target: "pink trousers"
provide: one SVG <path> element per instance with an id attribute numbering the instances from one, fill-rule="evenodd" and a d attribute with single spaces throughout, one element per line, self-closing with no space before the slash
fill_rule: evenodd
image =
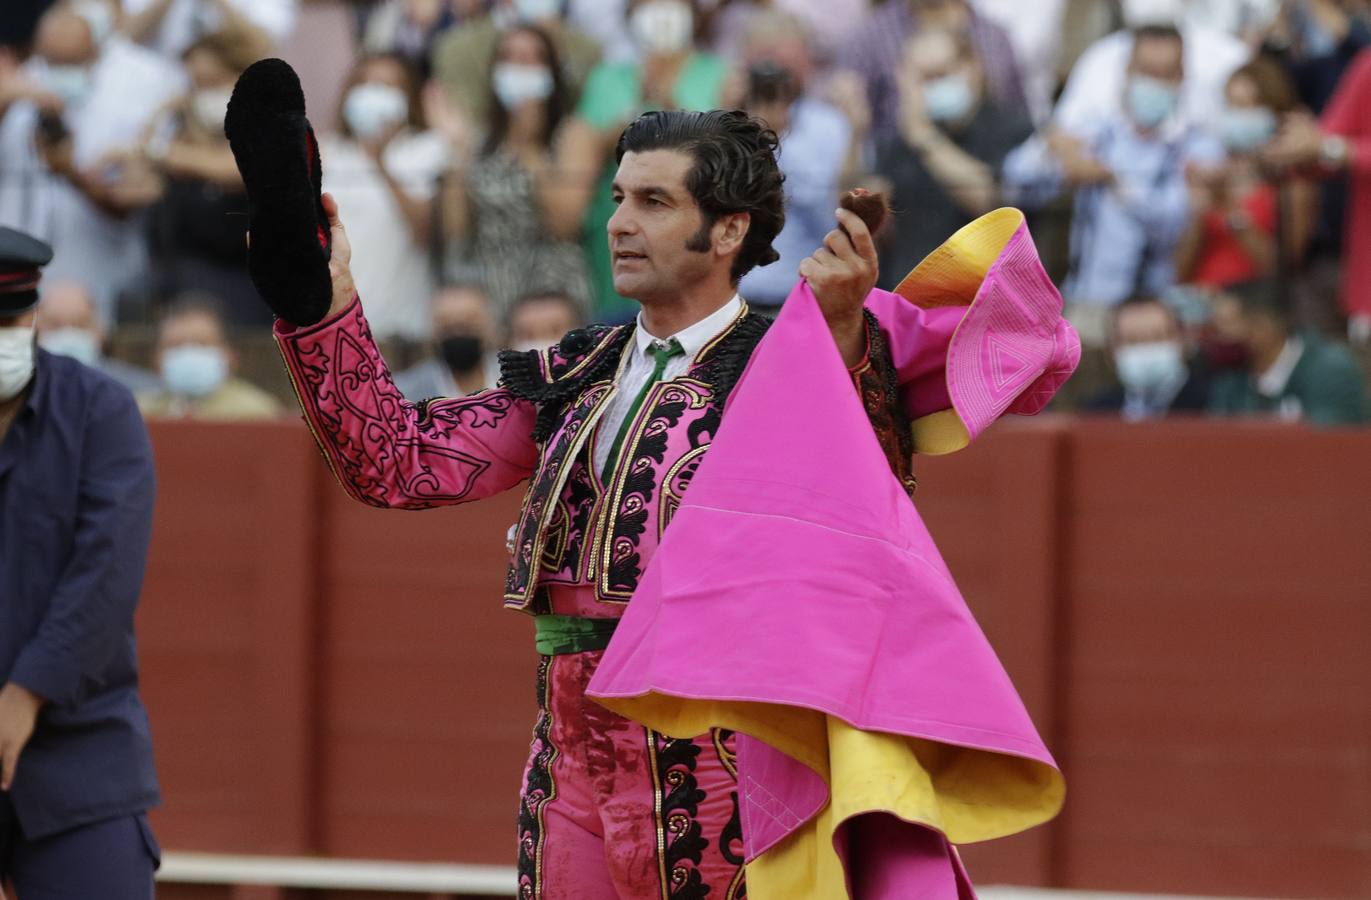
<path id="1" fill-rule="evenodd" d="M 669 738 L 610 712 L 585 696 L 585 689 L 602 655 L 602 650 L 541 658 L 538 674 L 539 713 L 523 781 L 519 821 L 519 897 L 526 900 L 736 900 L 745 897 L 742 843 L 733 734 L 722 730 L 692 739 Z"/>

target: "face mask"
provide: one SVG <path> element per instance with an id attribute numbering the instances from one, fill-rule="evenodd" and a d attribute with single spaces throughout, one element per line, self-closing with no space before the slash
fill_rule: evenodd
<path id="1" fill-rule="evenodd" d="M 1178 102 L 1179 90 L 1170 83 L 1144 76 L 1133 76 L 1129 82 L 1127 92 L 1127 102 L 1129 113 L 1136 124 L 1145 129 L 1151 129 L 1158 126 L 1173 114 Z"/>
<path id="2" fill-rule="evenodd" d="M 100 341 L 98 336 L 93 332 L 78 328 L 68 327 L 44 332 L 39 338 L 39 346 L 51 353 L 69 357 L 89 366 L 94 366 L 100 359 Z"/>
<path id="3" fill-rule="evenodd" d="M 681 0 L 647 0 L 633 11 L 629 19 L 630 31 L 639 48 L 647 55 L 668 55 L 678 53 L 688 48 L 692 43 L 694 27 L 694 16 L 692 8 Z"/>
<path id="4" fill-rule="evenodd" d="M 506 109 L 513 109 L 529 101 L 538 101 L 546 99 L 553 89 L 552 73 L 544 66 L 509 63 L 500 63 L 495 66 L 492 75 L 492 84 L 495 95 Z"/>
<path id="5" fill-rule="evenodd" d="M 557 17 L 560 13 L 561 5 L 561 0 L 515 0 L 514 7 L 519 20 L 525 22 L 535 22 Z"/>
<path id="6" fill-rule="evenodd" d="M 1119 347 L 1115 352 L 1115 363 L 1120 379 L 1130 392 L 1145 393 L 1181 379 L 1186 371 L 1180 345 L 1173 342 L 1161 341 Z"/>
<path id="7" fill-rule="evenodd" d="M 1221 136 L 1225 145 L 1230 151 L 1243 152 L 1252 151 L 1266 143 L 1276 132 L 1277 124 L 1275 115 L 1270 109 L 1263 107 L 1241 109 L 1229 108 L 1223 111 L 1219 124 Z"/>
<path id="8" fill-rule="evenodd" d="M 33 342 L 34 330 L 32 326 L 0 328 L 0 401 L 6 401 L 15 397 L 24 389 L 31 379 L 34 371 L 34 355 Z"/>
<path id="9" fill-rule="evenodd" d="M 222 129 L 232 92 L 230 88 L 217 88 L 197 91 L 194 95 L 192 104 L 195 117 L 204 125 L 212 129 Z"/>
<path id="10" fill-rule="evenodd" d="M 50 65 L 43 75 L 42 79 L 47 88 L 62 99 L 67 107 L 79 106 L 89 94 L 91 79 L 89 70 L 86 66 L 70 65 Z"/>
<path id="11" fill-rule="evenodd" d="M 348 125 L 356 136 L 365 139 L 373 138 L 381 134 L 389 127 L 406 120 L 408 116 L 408 99 L 405 93 L 397 87 L 376 83 L 363 83 L 350 90 L 344 103 L 343 113 Z"/>
<path id="12" fill-rule="evenodd" d="M 926 82 L 923 87 L 925 108 L 929 119 L 936 123 L 956 122 L 964 118 L 970 111 L 975 101 L 968 79 L 963 75 L 954 74 Z"/>
<path id="13" fill-rule="evenodd" d="M 196 398 L 202 398 L 215 392 L 228 377 L 228 361 L 224 351 L 216 347 L 192 344 L 179 346 L 169 350 L 164 355 L 160 373 L 170 393 Z"/>
<path id="14" fill-rule="evenodd" d="M 453 372 L 468 372 L 480 365 L 483 355 L 483 342 L 479 336 L 470 334 L 456 334 L 445 337 L 440 342 L 439 347 L 443 360 Z"/>

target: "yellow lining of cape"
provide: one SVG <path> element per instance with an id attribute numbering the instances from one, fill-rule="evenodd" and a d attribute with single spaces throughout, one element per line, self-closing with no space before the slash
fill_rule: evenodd
<path id="1" fill-rule="evenodd" d="M 862 731 L 832 716 L 802 708 L 753 702 L 691 700 L 651 693 L 636 697 L 598 700 L 606 707 L 667 735 L 688 736 L 703 734 L 713 727 L 748 733 L 815 770 L 830 787 L 830 800 L 819 813 L 786 838 L 747 864 L 748 896 L 754 900 L 833 900 L 847 896 L 846 879 L 833 842 L 834 832 L 845 820 L 868 812 L 885 812 L 944 833 L 955 844 L 1005 837 L 1050 820 L 1061 808 L 1066 787 L 1059 772 L 1045 764 L 1015 756 L 879 732 Z"/>
<path id="2" fill-rule="evenodd" d="M 1016 208 L 1005 207 L 983 215 L 960 229 L 926 257 L 897 285 L 894 292 L 918 307 L 929 308 L 971 305 L 989 271 L 1024 221 L 1024 214 Z M 954 409 L 944 409 L 916 419 L 911 426 L 914 452 L 925 455 L 943 455 L 964 449 L 971 441 L 968 430 Z"/>

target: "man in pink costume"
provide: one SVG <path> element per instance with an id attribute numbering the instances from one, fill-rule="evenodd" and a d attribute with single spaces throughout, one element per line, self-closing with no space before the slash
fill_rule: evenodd
<path id="1" fill-rule="evenodd" d="M 823 804 L 825 781 L 843 774 L 813 764 L 793 738 L 774 733 L 795 698 L 773 694 L 750 721 L 759 732 L 744 738 L 726 724 L 686 733 L 644 726 L 591 699 L 586 691 L 602 662 L 617 673 L 606 693 L 657 699 L 654 674 L 671 667 L 671 636 L 649 623 L 652 665 L 633 663 L 633 648 L 612 636 L 648 586 L 647 612 L 678 614 L 648 567 L 694 479 L 714 470 L 705 462 L 730 397 L 772 322 L 749 311 L 734 289 L 743 273 L 777 259 L 771 243 L 785 219 L 774 134 L 740 112 L 648 112 L 627 127 L 619 143 L 615 214 L 608 226 L 617 292 L 642 302 L 634 324 L 577 330 L 548 351 L 502 354 L 502 387 L 465 397 L 410 403 L 397 391 L 372 338 L 348 271 L 350 251 L 335 205 L 325 196 L 332 300 L 325 315 L 293 317 L 277 296 L 277 338 L 308 422 L 342 488 L 372 506 L 418 509 L 476 500 L 529 481 L 514 537 L 504 603 L 537 617 L 539 714 L 525 771 L 518 826 L 521 898 L 744 898 L 753 866 L 803 842 L 793 816 L 762 823 L 755 797 L 739 798 L 739 749 L 751 785 L 795 794 L 778 798 L 790 809 Z M 1060 319 L 1060 300 L 1041 271 L 1026 232 L 1019 227 L 1006 290 L 973 302 L 965 283 L 931 288 L 924 307 L 873 288 L 878 267 L 871 236 L 859 217 L 844 210 L 822 248 L 802 264 L 789 335 L 780 330 L 779 353 L 797 346 L 808 358 L 782 360 L 797 373 L 822 373 L 809 420 L 793 405 L 788 429 L 820 438 L 827 428 L 858 429 L 864 438 L 862 463 L 878 466 L 882 521 L 917 527 L 907 491 L 912 491 L 911 454 L 919 440 L 943 451 L 972 436 L 1003 411 L 1036 412 L 1074 366 L 1074 335 Z M 905 876 L 880 861 L 910 836 L 875 825 L 833 832 L 862 844 L 843 861 L 893 885 Z M 993 706 L 985 718 L 998 723 L 1011 688 L 1001 673 L 985 691 L 930 682 L 919 695 Z M 684 671 L 725 678 L 740 648 L 731 635 L 715 630 L 713 645 L 678 661 Z M 1024 747 L 988 747 L 1047 769 L 1051 763 L 1014 697 L 1007 714 Z M 1007 816 L 1014 831 L 1051 815 L 1061 794 L 1050 772 L 1015 784 L 1050 812 Z M 763 470 L 790 471 L 790 446 L 749 436 L 744 416 L 739 444 Z M 915 831 L 953 887 L 958 867 L 936 822 L 925 816 Z M 764 898 L 834 897 L 831 875 L 817 870 L 798 894 L 779 882 Z M 770 395 L 786 390 L 749 371 L 747 406 L 765 410 Z M 1003 352 L 987 354 L 983 330 L 958 343 L 973 318 L 993 331 L 1004 321 Z M 850 721 L 858 729 L 887 727 L 895 710 L 883 703 Z M 967 616 L 973 675 L 994 662 Z M 794 660 L 793 687 L 825 681 L 802 660 Z M 772 577 L 739 559 L 735 582 Z M 794 627 L 810 620 L 806 595 L 789 612 Z M 904 727 L 898 733 L 956 742 L 958 736 Z M 693 643 L 718 611 L 711 606 L 689 631 Z M 713 682 L 686 694 L 707 701 L 722 694 Z M 859 651 L 876 667 L 886 655 L 871 643 Z M 852 795 L 834 782 L 833 803 Z M 842 409 L 841 421 L 823 419 L 829 408 Z M 839 717 L 850 709 L 817 703 Z M 653 710 L 654 719 L 689 715 Z M 924 544 L 923 532 L 900 539 Z M 836 627 L 821 615 L 814 628 Z M 835 372 L 842 400 L 831 395 Z"/>

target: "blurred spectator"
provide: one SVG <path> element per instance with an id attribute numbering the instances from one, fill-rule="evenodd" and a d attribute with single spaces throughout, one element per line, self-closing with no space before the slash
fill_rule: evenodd
<path id="1" fill-rule="evenodd" d="M 1181 324 L 1174 311 L 1159 299 L 1148 297 L 1127 299 L 1114 310 L 1110 346 L 1118 383 L 1105 389 L 1086 405 L 1087 411 L 1118 414 L 1131 421 L 1160 418 L 1176 413 L 1199 413 L 1209 406 L 1207 382 L 1203 373 L 1189 364 Z"/>
<path id="2" fill-rule="evenodd" d="M 527 295 L 516 300 L 509 310 L 509 346 L 516 351 L 544 350 L 559 342 L 566 333 L 585 325 L 583 308 L 574 298 L 563 292 L 552 291 Z"/>
<path id="3" fill-rule="evenodd" d="M 1111 306 L 1132 295 L 1160 295 L 1174 280 L 1173 254 L 1190 214 L 1186 171 L 1192 165 L 1215 165 L 1222 157 L 1222 148 L 1201 130 L 1183 123 L 1176 114 L 1184 82 L 1182 37 L 1175 28 L 1149 27 L 1138 30 L 1126 82 L 1113 110 L 1074 133 L 1051 127 L 1010 154 L 1005 163 L 1005 189 L 1013 202 L 1032 207 L 1044 205 L 1064 189 L 1075 189 L 1071 244 L 1071 270 L 1063 290 L 1070 308 L 1068 312 L 1087 346 L 1104 345 Z"/>
<path id="4" fill-rule="evenodd" d="M 588 206 L 583 227 L 584 250 L 590 274 L 594 302 L 592 319 L 596 321 L 627 321 L 637 314 L 638 305 L 614 294 L 606 225 L 616 209 L 610 188 L 616 168 L 612 152 L 623 129 L 634 117 L 650 109 L 704 110 L 719 107 L 728 70 L 725 60 L 696 48 L 697 10 L 688 0 L 630 0 L 628 24 L 641 57 L 640 62 L 604 62 L 591 72 L 567 138 L 563 170 L 583 195 Z"/>
<path id="5" fill-rule="evenodd" d="M 1215 299 L 1215 323 L 1225 337 L 1245 344 L 1249 355 L 1249 371 L 1224 374 L 1214 381 L 1210 409 L 1221 415 L 1274 415 L 1285 420 L 1305 420 L 1323 426 L 1360 424 L 1368 421 L 1364 374 L 1345 347 L 1327 342 L 1312 332 L 1296 333 L 1272 282 L 1253 282 L 1233 288 Z"/>
<path id="6" fill-rule="evenodd" d="M 901 97 L 897 78 L 902 70 L 906 42 L 920 27 L 934 27 L 968 34 L 979 58 L 984 62 L 987 93 L 1000 108 L 1028 116 L 1029 110 L 1024 86 L 1013 45 L 1005 30 L 979 14 L 967 0 L 889 0 L 873 10 L 862 27 L 856 31 L 839 57 L 839 66 L 859 73 L 865 82 L 872 111 L 872 134 L 878 140 L 898 132 Z"/>
<path id="7" fill-rule="evenodd" d="M 460 397 L 494 386 L 499 378 L 496 351 L 500 343 L 496 330 L 496 319 L 485 291 L 476 284 L 446 286 L 438 290 L 432 301 L 432 330 L 435 355 L 395 375 L 395 385 L 411 402 L 434 397 Z"/>
<path id="8" fill-rule="evenodd" d="M 1291 74 L 1302 103 L 1317 113 L 1327 105 L 1347 69 L 1359 52 L 1371 44 L 1371 27 L 1368 23 L 1364 5 L 1343 0 L 1287 0 L 1265 36 L 1264 49 L 1277 55 Z"/>
<path id="9" fill-rule="evenodd" d="M 282 406 L 276 399 L 262 390 L 235 376 L 237 357 L 228 340 L 225 323 L 217 302 L 206 296 L 190 295 L 171 305 L 163 315 L 158 329 L 157 358 L 161 381 L 161 388 L 137 395 L 138 406 L 146 417 L 181 418 L 208 420 L 242 420 L 272 418 L 282 414 Z"/>
<path id="10" fill-rule="evenodd" d="M 795 286 L 799 263 L 818 248 L 833 224 L 833 212 L 839 197 L 839 185 L 846 171 L 853 169 L 865 128 L 860 111 L 856 128 L 840 109 L 811 93 L 814 65 L 809 30 L 797 16 L 777 11 L 764 11 L 752 17 L 743 41 L 741 60 L 744 96 L 740 102 L 748 112 L 765 120 L 781 137 L 778 161 L 786 179 L 786 223 L 772 245 L 781 256 L 777 262 L 751 270 L 741 281 L 738 292 L 758 308 L 779 307 Z M 865 103 L 859 91 L 857 103 Z M 724 105 L 735 105 L 730 98 Z"/>
<path id="11" fill-rule="evenodd" d="M 443 85 L 449 98 L 471 122 L 487 122 L 491 114 L 490 73 L 502 32 L 517 24 L 534 25 L 553 41 L 561 70 L 558 75 L 571 105 L 576 103 L 587 78 L 602 56 L 596 41 L 561 19 L 562 0 L 498 0 L 489 12 L 444 34 L 434 45 L 432 56 L 434 77 Z"/>
<path id="12" fill-rule="evenodd" d="M 51 353 L 71 357 L 114 378 L 134 393 L 156 390 L 159 384 L 157 376 L 151 372 L 105 355 L 103 351 L 106 331 L 98 319 L 90 290 L 80 282 L 69 280 L 46 285 L 43 290 L 43 300 L 37 310 L 37 333 L 39 346 Z"/>
<path id="13" fill-rule="evenodd" d="M 811 55 L 818 60 L 829 63 L 840 52 L 870 13 L 870 0 L 734 0 L 723 5 L 710 21 L 710 45 L 714 52 L 727 59 L 735 60 L 743 56 L 745 40 L 750 33 L 756 33 L 755 21 L 759 15 L 774 13 L 792 16 L 802 24 L 811 42 Z"/>
<path id="14" fill-rule="evenodd" d="M 935 29 L 922 29 L 908 43 L 900 74 L 901 116 L 899 131 L 877 142 L 876 171 L 890 181 L 895 220 L 881 253 L 881 286 L 891 289 L 916 265 L 961 226 L 1001 205 L 999 183 L 1005 157 L 1032 135 L 1032 126 L 1021 111 L 1002 108 L 985 95 L 985 71 L 972 43 L 962 34 Z"/>
<path id="15" fill-rule="evenodd" d="M 554 155 L 562 125 L 570 111 L 568 94 L 554 44 L 547 34 L 534 26 L 516 26 L 500 33 L 486 82 L 492 100 L 483 130 L 484 144 L 473 158 L 450 173 L 444 186 L 444 238 L 461 243 L 459 271 L 479 272 L 499 319 L 517 297 L 531 292 L 560 287 L 588 305 L 589 295 L 584 258 L 578 245 L 582 207 L 575 192 L 567 188 Z"/>
<path id="16" fill-rule="evenodd" d="M 428 336 L 429 322 L 428 301 L 436 285 L 428 249 L 435 236 L 433 204 L 438 192 L 439 177 L 448 165 L 452 151 L 445 135 L 425 129 L 414 73 L 401 57 L 390 55 L 362 56 L 347 79 L 341 111 L 339 133 L 322 138 L 323 189 L 333 194 L 348 225 L 351 244 L 365 250 L 356 254 L 352 267 L 360 297 L 366 298 L 368 319 L 376 337 L 422 339 Z"/>
<path id="17" fill-rule="evenodd" d="M 427 76 L 431 69 L 431 54 L 434 43 L 450 28 L 484 13 L 484 3 L 479 0 L 384 0 L 368 13 L 361 43 L 363 52 L 370 54 L 392 54 L 404 57 L 417 71 Z"/>
<path id="18" fill-rule="evenodd" d="M 191 80 L 191 91 L 167 110 L 142 150 L 142 161 L 157 173 L 163 190 L 149 214 L 150 249 L 153 263 L 152 291 L 161 299 L 191 291 L 209 291 L 223 299 L 229 319 L 238 324 L 266 324 L 270 319 L 247 274 L 245 250 L 247 200 L 239 173 L 224 133 L 224 118 L 232 89 L 242 71 L 269 51 L 264 38 L 258 31 L 228 29 L 203 36 L 186 51 L 185 64 Z"/>
<path id="19" fill-rule="evenodd" d="M 1221 286 L 1274 275 L 1279 267 L 1277 238 L 1281 239 L 1287 268 L 1303 259 L 1317 216 L 1318 193 L 1309 181 L 1291 178 L 1278 184 L 1270 180 L 1260 164 L 1260 151 L 1274 137 L 1282 117 L 1294 111 L 1299 103 L 1287 76 L 1277 63 L 1261 57 L 1235 71 L 1226 89 L 1227 105 L 1217 125 L 1229 159 L 1214 169 L 1193 168 L 1189 173 L 1191 219 L 1176 251 L 1177 280 L 1211 286 Z"/>
<path id="20" fill-rule="evenodd" d="M 170 59 L 178 59 L 200 38 L 209 33 L 227 28 L 238 29 L 261 29 L 275 44 L 285 40 L 294 30 L 298 8 L 298 0 L 122 0 L 124 14 L 120 30 L 130 38 L 154 49 Z"/>
<path id="21" fill-rule="evenodd" d="M 90 279 L 101 320 L 110 320 L 116 296 L 146 270 L 146 242 L 139 210 L 156 196 L 156 182 L 118 163 L 116 153 L 137 144 L 155 112 L 183 91 L 186 79 L 180 68 L 114 34 L 98 40 L 99 17 L 89 12 L 79 14 L 74 6 L 56 6 L 41 19 L 34 56 L 21 71 L 0 72 L 0 161 L 0 222 L 51 240 L 56 253 L 49 276 Z"/>
<path id="22" fill-rule="evenodd" d="M 1356 60 L 1323 114 L 1321 124 L 1307 116 L 1293 115 L 1287 118 L 1280 135 L 1266 148 L 1265 157 L 1269 163 L 1282 167 L 1306 167 L 1326 175 L 1348 175 L 1350 210 L 1343 236 L 1342 305 L 1348 316 L 1348 335 L 1356 344 L 1371 341 L 1371 51 L 1364 51 Z"/>
<path id="23" fill-rule="evenodd" d="M 1125 2 L 1124 20 L 1128 27 L 1098 40 L 1083 53 L 1072 70 L 1053 114 L 1054 124 L 1068 132 L 1077 132 L 1090 126 L 1117 108 L 1136 55 L 1134 46 L 1136 34 L 1154 33 L 1163 28 L 1177 29 L 1184 37 L 1183 48 L 1186 77 L 1177 105 L 1176 115 L 1182 124 L 1199 125 L 1215 121 L 1223 108 L 1225 85 L 1234 71 L 1247 62 L 1251 55 L 1247 46 L 1234 35 L 1195 23 L 1183 14 L 1184 3 Z"/>

